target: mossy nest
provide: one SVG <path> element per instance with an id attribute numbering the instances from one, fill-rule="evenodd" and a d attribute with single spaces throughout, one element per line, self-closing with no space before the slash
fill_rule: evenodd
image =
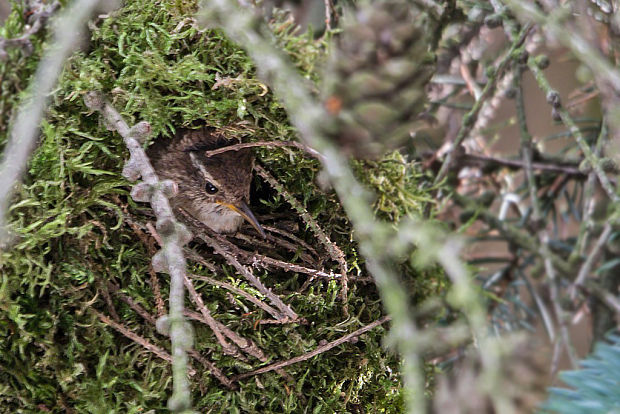
<path id="1" fill-rule="evenodd" d="M 295 134 L 282 107 L 255 74 L 255 68 L 244 52 L 216 30 L 199 28 L 192 16 L 198 6 L 192 1 L 131 1 L 118 10 L 92 21 L 90 43 L 68 61 L 41 129 L 41 140 L 10 211 L 12 231 L 18 236 L 11 250 L 0 255 L 0 412 L 164 412 L 171 390 L 170 364 L 144 345 L 148 343 L 167 353 L 169 339 L 157 332 L 152 321 L 161 314 L 167 295 L 169 276 L 152 272 L 150 265 L 155 243 L 146 226 L 152 219 L 147 204 L 135 203 L 129 196 L 130 184 L 120 175 L 127 152 L 119 135 L 108 131 L 98 115 L 84 107 L 83 96 L 92 89 L 104 93 L 129 124 L 149 121 L 155 138 L 166 139 L 178 128 L 202 123 L 219 129 L 232 126 L 243 132 L 245 141 L 296 140 Z M 251 270 L 301 317 L 295 323 L 261 323 L 270 317 L 247 296 L 268 303 L 227 261 L 197 239 L 189 245 L 189 273 L 212 279 L 194 279 L 194 286 L 213 317 L 238 335 L 252 341 L 266 355 L 266 361 L 226 354 L 207 325 L 193 320 L 197 358 L 191 359 L 194 408 L 202 412 L 400 412 L 402 403 L 398 358 L 383 348 L 384 325 L 313 358 L 285 367 L 284 373 L 273 371 L 236 381 L 230 390 L 198 361 L 203 357 L 230 379 L 271 362 L 296 357 L 381 318 L 382 306 L 356 247 L 351 227 L 334 193 L 317 185 L 321 165 L 298 148 L 256 148 L 258 164 L 277 182 L 277 186 L 258 175 L 253 179 L 252 208 L 265 226 L 281 231 L 279 244 L 258 247 L 246 233 L 227 240 L 250 254 L 258 253 L 298 267 L 293 269 L 256 265 Z M 355 161 L 356 174 L 377 193 L 377 216 L 393 222 L 408 214 L 420 214 L 430 201 L 426 190 L 420 190 L 424 175 L 397 152 L 378 162 Z M 310 33 L 298 34 L 288 16 L 278 12 L 271 26 L 279 43 L 309 82 L 318 82 L 326 45 Z M 34 54 L 26 58 L 20 50 L 12 50 L 8 60 L 0 63 L 2 118 L 0 143 L 6 142 L 8 120 L 35 67 L 46 37 L 42 33 L 33 38 Z M 406 259 L 400 269 L 416 301 L 436 293 L 443 283 L 439 271 L 417 272 Z M 14 37 L 23 32 L 26 11 L 16 8 L 0 31 L 1 36 Z M 348 294 L 343 296 L 340 275 L 343 263 L 336 260 L 321 232 L 342 251 L 349 278 Z M 296 270 L 301 267 L 323 271 L 321 278 Z M 196 309 L 195 303 L 187 298 L 187 309 Z"/>

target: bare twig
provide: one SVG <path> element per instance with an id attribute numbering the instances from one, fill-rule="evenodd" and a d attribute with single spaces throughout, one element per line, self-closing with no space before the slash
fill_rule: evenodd
<path id="1" fill-rule="evenodd" d="M 190 215 L 181 210 L 183 217 L 191 224 L 202 231 L 197 235 L 218 254 L 225 258 L 232 266 L 262 294 L 266 297 L 285 315 L 291 318 L 298 318 L 297 314 L 276 295 L 269 289 L 246 267 L 242 265 L 234 256 L 224 249 L 220 243 L 225 241 L 221 236 L 213 234 L 213 237 L 206 234 L 211 231 L 205 226 Z"/>
<path id="2" fill-rule="evenodd" d="M 574 282 L 569 289 L 572 300 L 576 298 L 577 288 L 583 285 L 594 263 L 605 246 L 612 231 L 612 227 L 610 223 L 606 223 L 600 235 L 580 269 L 578 274 Z"/>
<path id="3" fill-rule="evenodd" d="M 228 283 L 227 282 L 219 281 L 210 277 L 194 274 L 189 275 L 190 278 L 205 281 L 212 285 L 224 288 L 236 294 L 245 298 L 269 314 L 276 318 L 282 318 L 282 315 L 276 310 L 270 306 L 253 296 L 247 292 Z"/>
<path id="4" fill-rule="evenodd" d="M 253 266 L 274 267 L 290 272 L 304 273 L 313 277 L 318 277 L 326 279 L 341 279 L 342 275 L 337 273 L 323 271 L 287 262 L 270 257 L 258 254 L 253 254 L 249 257 Z M 354 278 L 354 282 L 363 281 L 369 281 L 361 278 Z"/>
<path id="5" fill-rule="evenodd" d="M 117 297 L 128 305 L 145 320 L 153 325 L 157 324 L 156 323 L 156 319 L 147 311 L 142 306 L 137 303 L 129 296 L 121 292 L 118 286 L 108 281 L 108 289 L 114 293 L 116 297 Z"/>
<path id="6" fill-rule="evenodd" d="M 244 352 L 256 358 L 263 363 L 268 361 L 268 359 L 262 350 L 251 339 L 247 339 L 242 337 L 232 330 L 219 322 L 217 322 L 218 328 L 219 329 Z M 206 322 L 202 315 L 192 311 L 186 310 L 185 314 L 189 317 L 204 323 Z M 281 368 L 275 370 L 288 381 L 292 381 L 292 377 Z"/>
<path id="7" fill-rule="evenodd" d="M 170 305 L 169 318 L 173 360 L 172 368 L 173 376 L 173 393 L 168 402 L 173 412 L 181 412 L 191 406 L 189 383 L 187 379 L 187 356 L 185 351 L 187 344 L 191 342 L 191 331 L 186 325 L 183 317 L 184 297 L 184 284 L 186 265 L 182 246 L 191 240 L 191 235 L 184 226 L 176 221 L 168 200 L 176 191 L 176 184 L 170 181 L 160 182 L 140 142 L 150 131 L 150 125 L 145 122 L 138 123 L 130 129 L 117 111 L 97 92 L 89 92 L 83 100 L 89 109 L 101 112 L 108 127 L 117 131 L 122 137 L 130 153 L 130 158 L 123 171 L 123 176 L 135 181 L 140 175 L 144 181 L 133 187 L 131 194 L 136 201 L 149 202 L 157 219 L 157 230 L 162 239 L 162 250 L 153 257 L 153 266 L 156 271 L 166 271 L 171 277 L 169 300 Z"/>
<path id="8" fill-rule="evenodd" d="M 560 116 L 562 121 L 569 129 L 591 167 L 594 171 L 608 197 L 615 202 L 620 201 L 620 197 L 616 193 L 615 189 L 608 178 L 601 165 L 600 159 L 594 154 L 586 140 L 567 110 L 557 103 L 555 109 Z M 557 95 L 557 93 L 551 86 L 542 71 L 533 58 L 528 59 L 528 65 L 540 87 L 549 98 L 553 94 Z M 617 91 L 620 91 L 620 74 L 614 71 L 619 82 Z"/>
<path id="9" fill-rule="evenodd" d="M 235 385 L 229 380 L 217 366 L 198 353 L 196 350 L 189 350 L 188 354 L 198 361 L 210 371 L 212 375 L 216 377 L 225 386 L 230 389 L 235 389 Z M 132 309 L 153 326 L 156 324 L 156 319 L 130 297 L 119 291 L 119 288 L 111 283 L 108 283 L 108 287 L 123 301 L 129 305 Z"/>
<path id="10" fill-rule="evenodd" d="M 196 305 L 206 323 L 215 335 L 218 342 L 222 347 L 225 354 L 234 356 L 238 356 L 239 352 L 235 347 L 230 345 L 219 328 L 219 324 L 212 316 L 210 312 L 206 307 L 199 294 L 196 292 L 190 279 L 186 276 L 184 280 L 187 289 L 192 300 Z"/>
<path id="11" fill-rule="evenodd" d="M 332 30 L 332 14 L 336 19 L 337 17 L 334 8 L 333 0 L 324 0 L 325 16 L 326 33 Z"/>
<path id="12" fill-rule="evenodd" d="M 392 319 L 388 316 L 384 316 L 378 320 L 367 325 L 338 339 L 318 347 L 313 350 L 302 355 L 288 360 L 271 364 L 251 372 L 245 373 L 238 375 L 233 378 L 234 381 L 239 381 L 249 377 L 272 371 L 310 359 L 335 347 L 347 342 L 384 323 Z"/>
<path id="13" fill-rule="evenodd" d="M 315 158 L 321 159 L 322 155 L 317 151 L 302 143 L 294 141 L 255 141 L 257 142 L 240 143 L 222 147 L 214 150 L 205 151 L 205 156 L 209 157 L 229 151 L 237 151 L 244 148 L 259 147 L 294 147 L 303 150 Z"/>
<path id="14" fill-rule="evenodd" d="M 585 281 L 585 285 L 578 286 L 582 289 L 589 293 L 592 293 L 596 296 L 619 316 L 620 316 L 620 299 L 613 293 L 599 286 L 596 282 L 592 281 Z"/>
<path id="15" fill-rule="evenodd" d="M 151 343 L 144 338 L 136 334 L 124 326 L 112 320 L 106 316 L 93 309 L 91 310 L 102 322 L 111 327 L 126 337 L 137 343 L 160 358 L 168 362 L 172 363 L 172 356 L 164 350 Z M 188 373 L 192 376 L 196 374 L 195 369 L 189 368 Z"/>
<path id="16" fill-rule="evenodd" d="M 261 245 L 263 248 L 268 247 L 272 248 L 281 247 L 297 255 L 298 258 L 309 264 L 314 264 L 313 258 L 308 253 L 300 252 L 299 246 L 277 237 L 275 237 L 269 234 L 266 234 L 266 238 L 262 239 L 238 232 L 231 237 L 246 242 L 250 246 L 254 246 Z M 262 226 L 264 230 L 266 230 L 265 226 Z"/>
<path id="17" fill-rule="evenodd" d="M 536 6 L 534 2 L 528 2 L 517 0 L 501 0 L 505 3 L 519 16 L 540 25 L 558 41 L 571 50 L 580 61 L 591 68 L 593 73 L 603 78 L 615 89 L 616 93 L 620 92 L 620 73 L 617 68 L 612 65 L 606 57 L 602 56 L 598 49 L 589 44 L 587 40 L 579 33 L 570 29 L 562 23 L 562 19 L 560 17 L 566 10 L 560 7 L 550 15 L 545 14 Z"/>
<path id="18" fill-rule="evenodd" d="M 235 383 L 228 378 L 215 364 L 204 357 L 197 351 L 193 349 L 188 350 L 188 354 L 193 358 L 201 363 L 204 367 L 208 369 L 213 376 L 217 378 L 220 382 L 230 390 L 234 390 L 238 388 Z"/>
<path id="19" fill-rule="evenodd" d="M 501 78 L 508 65 L 514 58 L 511 53 L 519 48 L 527 38 L 532 27 L 531 25 L 527 25 L 522 29 L 518 38 L 514 41 L 509 50 L 501 61 L 483 89 L 479 98 L 475 103 L 473 107 L 463 118 L 462 125 L 454 142 L 451 150 L 447 153 L 440 170 L 435 179 L 435 183 L 441 182 L 446 176 L 450 169 L 454 156 L 454 149 L 458 148 L 461 144 L 469 135 L 476 123 L 475 121 L 483 105 L 494 91 L 497 83 Z"/>
<path id="20" fill-rule="evenodd" d="M 552 261 L 548 258 L 544 258 L 544 264 L 547 275 L 549 279 L 550 298 L 559 323 L 559 336 L 558 341 L 561 341 L 565 348 L 571 365 L 573 369 L 577 369 L 577 364 L 578 358 L 574 348 L 570 339 L 568 328 L 569 319 L 560 302 L 559 291 L 559 282 Z M 545 234 L 543 234 L 543 241 L 546 245 L 548 241 Z"/>
<path id="21" fill-rule="evenodd" d="M 495 165 L 515 169 L 520 169 L 525 168 L 525 162 L 522 160 L 516 160 L 472 154 L 464 154 L 458 158 L 458 162 L 463 165 L 470 166 L 478 166 L 482 168 Z M 577 178 L 584 179 L 587 177 L 588 171 L 583 171 L 579 169 L 577 165 L 560 164 L 543 162 L 531 162 L 531 166 L 533 170 L 549 172 L 552 172 L 574 176 Z"/>
<path id="22" fill-rule="evenodd" d="M 120 323 L 120 319 L 112 301 L 108 287 L 104 282 L 98 280 L 99 289 L 106 304 L 108 308 L 108 312 L 109 312 L 113 320 Z"/>
<path id="23" fill-rule="evenodd" d="M 319 256 L 315 249 L 303 240 L 296 236 L 290 232 L 287 232 L 281 229 L 274 227 L 263 225 L 263 229 L 269 232 L 276 233 L 290 239 L 297 245 L 302 246 L 306 250 L 310 252 L 313 256 L 317 257 Z M 268 238 L 270 236 L 268 233 Z"/>

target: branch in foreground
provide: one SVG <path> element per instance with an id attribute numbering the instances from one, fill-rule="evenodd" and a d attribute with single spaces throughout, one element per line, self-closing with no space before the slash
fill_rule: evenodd
<path id="1" fill-rule="evenodd" d="M 424 382 L 415 334 L 417 328 L 409 310 L 408 297 L 383 247 L 392 230 L 387 224 L 377 221 L 372 209 L 372 195 L 356 179 L 346 159 L 325 135 L 324 126 L 330 118 L 323 107 L 311 94 L 306 82 L 270 40 L 272 33 L 249 10 L 239 7 L 236 2 L 225 0 L 210 0 L 205 2 L 201 13 L 223 28 L 226 34 L 241 45 L 255 62 L 259 76 L 268 82 L 286 109 L 292 123 L 298 130 L 304 142 L 324 155 L 322 162 L 331 181 L 353 226 L 360 245 L 360 251 L 367 259 L 367 267 L 374 277 L 387 310 L 393 319 L 393 334 L 404 362 L 402 368 L 403 379 L 410 392 L 406 393 L 408 412 L 425 412 Z"/>
<path id="2" fill-rule="evenodd" d="M 191 330 L 183 318 L 184 298 L 184 282 L 186 275 L 186 264 L 182 246 L 191 240 L 191 235 L 185 227 L 175 219 L 168 197 L 173 196 L 176 191 L 176 184 L 170 181 L 160 182 L 140 142 L 150 133 L 150 125 L 142 121 L 130 128 L 115 109 L 97 92 L 89 92 L 84 98 L 84 103 L 89 109 L 101 112 L 108 127 L 117 131 L 122 137 L 130 153 L 130 158 L 123 169 L 123 175 L 130 180 L 136 181 L 141 175 L 143 181 L 132 188 L 131 195 L 135 201 L 149 202 L 157 219 L 157 230 L 162 239 L 162 250 L 153 257 L 153 268 L 157 271 L 167 271 L 171 276 L 169 300 L 170 309 L 168 319 L 172 350 L 173 393 L 168 402 L 169 409 L 174 412 L 182 412 L 188 410 L 191 405 L 189 383 L 187 379 L 187 359 L 186 350 L 192 346 Z"/>
<path id="3" fill-rule="evenodd" d="M 77 0 L 59 19 L 54 35 L 53 47 L 49 46 L 40 62 L 30 88 L 30 96 L 21 104 L 0 164 L 0 250 L 6 248 L 10 242 L 6 225 L 6 212 L 16 184 L 24 172 L 28 158 L 33 150 L 39 133 L 39 126 L 47 104 L 47 100 L 57 81 L 66 59 L 76 48 L 82 33 L 80 29 L 89 16 L 91 12 L 100 2 L 96 0 Z"/>
<path id="4" fill-rule="evenodd" d="M 367 325 L 355 331 L 327 344 L 320 346 L 309 352 L 297 357 L 288 360 L 275 363 L 266 366 L 250 372 L 238 375 L 232 378 L 233 381 L 238 381 L 253 376 L 279 369 L 283 368 L 290 365 L 310 359 L 333 348 L 351 340 L 376 327 L 386 322 L 391 320 L 391 316 L 384 316 L 378 320 Z"/>

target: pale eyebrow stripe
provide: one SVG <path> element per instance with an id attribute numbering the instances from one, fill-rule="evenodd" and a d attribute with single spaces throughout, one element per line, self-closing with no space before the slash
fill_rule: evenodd
<path id="1" fill-rule="evenodd" d="M 205 179 L 215 185 L 219 185 L 208 172 L 203 164 L 199 162 L 194 152 L 189 153 L 193 166 L 199 169 L 203 175 Z"/>

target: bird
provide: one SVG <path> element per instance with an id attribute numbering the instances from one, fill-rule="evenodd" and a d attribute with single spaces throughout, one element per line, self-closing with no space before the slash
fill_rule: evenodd
<path id="1" fill-rule="evenodd" d="M 249 207 L 250 187 L 255 158 L 248 148 L 227 151 L 216 155 L 208 156 L 206 152 L 232 144 L 219 129 L 203 126 L 197 129 L 178 129 L 171 140 L 160 136 L 147 150 L 147 154 L 159 178 L 173 180 L 177 185 L 178 191 L 171 201 L 172 207 L 181 207 L 192 216 L 216 232 L 221 233 L 236 233 L 245 219 L 265 238 L 265 233 Z"/>

